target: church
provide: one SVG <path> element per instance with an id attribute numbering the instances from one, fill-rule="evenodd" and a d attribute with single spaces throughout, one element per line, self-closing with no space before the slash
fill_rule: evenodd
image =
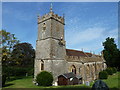
<path id="1" fill-rule="evenodd" d="M 92 81 L 98 78 L 98 76 L 99 72 L 107 68 L 105 61 L 103 57 L 103 55 L 96 55 L 91 53 L 75 50 L 70 49 L 66 49 L 66 42 L 64 38 L 64 30 L 65 20 L 64 16 L 60 16 L 56 14 L 52 11 L 52 6 L 50 9 L 50 12 L 42 16 L 38 16 L 38 36 L 36 42 L 36 52 L 34 68 L 34 78 L 35 78 L 37 74 L 44 70 L 52 73 L 54 78 L 54 83 L 58 82 L 58 76 L 63 74 L 72 72 L 77 75 L 82 77 L 82 83 L 84 83 L 87 81 Z"/>

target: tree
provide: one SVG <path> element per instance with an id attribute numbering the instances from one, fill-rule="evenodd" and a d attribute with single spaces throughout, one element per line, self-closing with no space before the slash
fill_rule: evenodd
<path id="1" fill-rule="evenodd" d="M 33 66 L 34 62 L 35 55 L 35 51 L 32 46 L 31 44 L 27 43 L 21 43 L 17 44 L 13 47 L 12 56 L 11 55 L 12 59 L 16 65 L 21 66 L 26 66 L 24 67 L 29 66 Z"/>
<path id="2" fill-rule="evenodd" d="M 119 52 L 120 52 L 118 48 L 117 50 L 117 45 L 115 43 L 114 38 L 111 38 L 110 37 L 106 38 L 106 41 L 104 42 L 103 43 L 104 48 L 103 53 L 105 59 L 108 66 L 109 67 L 115 67 L 119 68 L 120 59 L 119 61 L 120 54 Z"/>
<path id="3" fill-rule="evenodd" d="M 0 48 L 2 52 L 2 65 L 9 65 L 7 64 L 11 63 L 11 58 L 10 60 L 11 54 L 12 49 L 15 44 L 19 43 L 19 39 L 18 41 L 14 34 L 11 34 L 11 33 L 4 30 L 1 30 L 0 33 L 2 35 L 2 39 L 0 43 L 1 47 Z"/>

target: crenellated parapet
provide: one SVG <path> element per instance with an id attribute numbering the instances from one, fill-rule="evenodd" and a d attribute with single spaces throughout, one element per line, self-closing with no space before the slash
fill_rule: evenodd
<path id="1" fill-rule="evenodd" d="M 54 12 L 49 12 L 49 13 L 44 15 L 40 17 L 39 15 L 38 18 L 38 24 L 42 22 L 51 18 L 60 22 L 63 24 L 64 24 L 64 15 L 63 17 L 59 16 L 57 16 L 59 15 L 54 13 Z"/>

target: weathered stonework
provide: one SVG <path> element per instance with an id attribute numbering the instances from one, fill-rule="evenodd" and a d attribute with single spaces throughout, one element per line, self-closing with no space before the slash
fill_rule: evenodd
<path id="1" fill-rule="evenodd" d="M 38 16 L 38 38 L 36 42 L 36 49 L 35 66 L 34 78 L 35 78 L 37 74 L 41 72 L 43 70 L 47 71 L 52 73 L 54 77 L 54 82 L 58 81 L 57 80 L 57 77 L 61 74 L 67 73 L 69 72 L 73 72 L 77 75 L 79 75 L 82 77 L 83 83 L 87 81 L 91 81 L 97 79 L 98 77 L 99 72 L 105 69 L 108 66 L 106 66 L 104 58 L 101 56 L 89 53 L 81 52 L 83 51 L 67 50 L 66 52 L 66 47 L 64 37 L 64 17 L 58 16 L 57 14 L 53 14 L 55 13 L 51 11 L 49 13 L 43 16 L 42 17 Z M 75 53 L 81 53 L 79 54 L 81 55 L 77 54 L 72 55 L 72 53 L 68 54 L 68 51 Z"/>

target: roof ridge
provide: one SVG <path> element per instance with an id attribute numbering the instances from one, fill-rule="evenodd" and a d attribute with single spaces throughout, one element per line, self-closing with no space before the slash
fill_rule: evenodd
<path id="1" fill-rule="evenodd" d="M 71 49 L 65 49 L 67 50 L 78 51 L 83 52 L 83 51 Z"/>

